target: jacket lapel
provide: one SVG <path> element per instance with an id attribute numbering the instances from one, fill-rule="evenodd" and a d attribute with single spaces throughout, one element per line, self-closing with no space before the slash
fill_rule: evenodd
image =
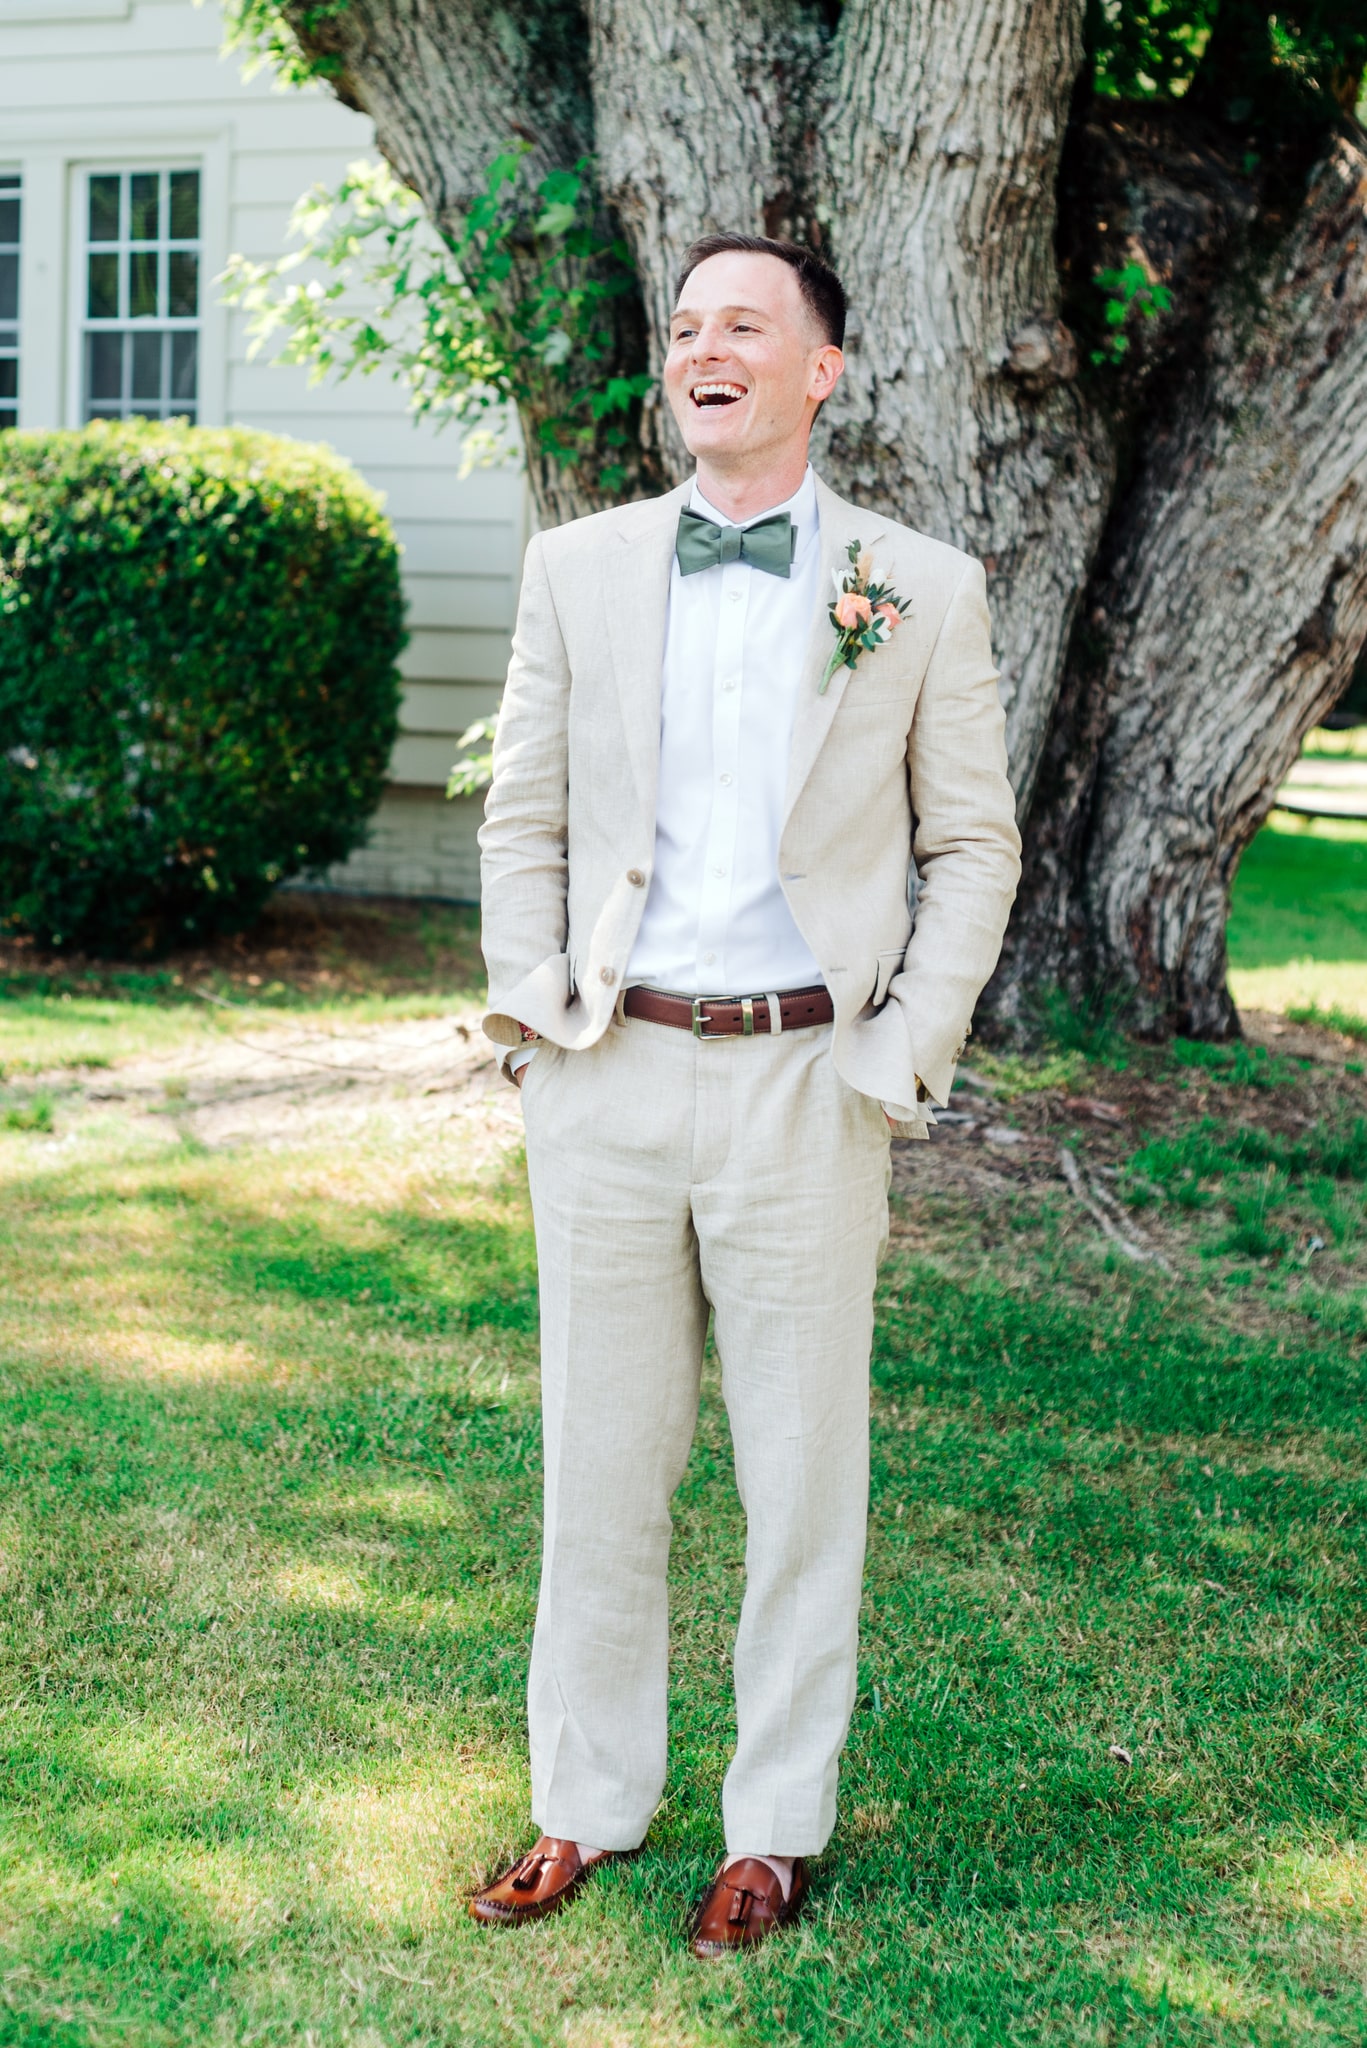
<path id="1" fill-rule="evenodd" d="M 857 540 L 863 548 L 873 548 L 884 533 L 883 523 L 870 511 L 850 505 L 828 488 L 818 474 L 816 482 L 822 560 L 821 579 L 816 614 L 811 626 L 798 685 L 798 701 L 790 749 L 784 811 L 785 825 L 827 738 L 851 671 L 842 665 L 833 674 L 823 695 L 819 691 L 820 681 L 834 647 L 835 632 L 828 615 L 834 596 L 833 572 L 849 569 L 848 547 Z"/>
<path id="2" fill-rule="evenodd" d="M 607 558 L 611 566 L 603 596 L 607 626 L 607 640 L 618 693 L 627 752 L 646 815 L 653 823 L 657 802 L 661 717 L 661 689 L 671 572 L 680 506 L 686 501 L 690 486 L 685 484 L 659 498 L 623 509 L 616 527 L 616 541 Z"/>
<path id="3" fill-rule="evenodd" d="M 607 559 L 613 563 L 603 595 L 608 647 L 619 697 L 626 748 L 645 814 L 654 823 L 658 791 L 662 677 L 671 572 L 679 511 L 691 491 L 691 480 L 659 498 L 622 508 L 615 526 L 616 544 Z M 836 670 L 823 695 L 819 684 L 835 640 L 828 614 L 833 595 L 833 572 L 848 568 L 848 548 L 852 540 L 872 549 L 883 535 L 884 525 L 876 516 L 841 499 L 816 476 L 822 559 L 820 586 L 798 684 L 798 701 L 789 756 L 784 815 L 785 824 L 827 737 L 851 672 L 843 666 Z"/>

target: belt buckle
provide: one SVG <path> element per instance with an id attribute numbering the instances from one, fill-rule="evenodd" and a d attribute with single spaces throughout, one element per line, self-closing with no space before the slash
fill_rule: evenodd
<path id="1" fill-rule="evenodd" d="M 728 1034 L 724 1032 L 708 1033 L 703 1027 L 708 1020 L 703 1016 L 703 1005 L 717 998 L 694 997 L 691 1004 L 692 1034 L 702 1042 L 713 1042 Z"/>

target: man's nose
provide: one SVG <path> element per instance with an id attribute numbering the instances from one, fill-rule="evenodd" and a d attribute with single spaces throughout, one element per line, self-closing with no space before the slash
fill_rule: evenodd
<path id="1" fill-rule="evenodd" d="M 723 352 L 720 331 L 714 328 L 703 325 L 695 337 L 691 353 L 694 360 L 700 363 L 717 359 Z"/>

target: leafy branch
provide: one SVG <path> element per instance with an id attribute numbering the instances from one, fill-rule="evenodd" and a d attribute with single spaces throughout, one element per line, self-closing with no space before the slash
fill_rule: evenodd
<path id="1" fill-rule="evenodd" d="M 515 454 L 511 408 L 536 432 L 542 457 L 564 467 L 581 464 L 600 489 L 611 491 L 627 482 L 633 413 L 653 381 L 648 375 L 594 376 L 613 350 L 610 302 L 635 288 L 626 246 L 604 236 L 596 220 L 589 158 L 531 184 L 522 167 L 530 145 L 514 140 L 489 164 L 482 191 L 467 211 L 432 227 L 417 197 L 382 164 L 357 161 L 335 191 L 317 186 L 296 205 L 290 229 L 300 244 L 274 263 L 258 264 L 236 255 L 225 272 L 226 298 L 250 311 L 253 354 L 283 329 L 280 361 L 310 364 L 314 381 L 384 370 L 407 381 L 414 411 L 476 426 L 466 440 L 466 467 Z M 303 265 L 311 271 L 306 281 L 290 278 Z"/>
<path id="2" fill-rule="evenodd" d="M 248 74 L 268 65 L 285 84 L 298 88 L 315 79 L 326 80 L 341 74 L 341 59 L 332 54 L 307 55 L 278 0 L 224 0 L 225 48 L 229 51 L 240 49 L 249 53 Z M 348 0 L 309 0 L 294 9 L 299 29 L 307 37 L 316 35 L 347 10 Z"/>
<path id="3" fill-rule="evenodd" d="M 1125 330 L 1133 312 L 1145 319 L 1155 319 L 1172 309 L 1173 297 L 1168 287 L 1152 280 L 1142 263 L 1130 263 L 1118 269 L 1102 269 L 1096 272 L 1093 281 L 1105 296 L 1104 330 L 1098 347 L 1090 353 L 1093 364 L 1118 363 L 1128 351 L 1131 342 Z"/>
<path id="4" fill-rule="evenodd" d="M 457 760 L 449 775 L 445 794 L 448 799 L 472 795 L 489 786 L 493 773 L 492 743 L 495 736 L 497 719 L 490 717 L 476 720 L 461 734 L 457 742 L 458 748 L 467 749 L 486 742 L 484 750 Z"/>

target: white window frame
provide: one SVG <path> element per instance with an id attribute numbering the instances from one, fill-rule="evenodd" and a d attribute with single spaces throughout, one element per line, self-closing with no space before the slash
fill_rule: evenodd
<path id="1" fill-rule="evenodd" d="M 62 322 L 59 421 L 22 418 L 24 424 L 80 426 L 84 420 L 88 179 L 92 174 L 197 168 L 200 173 L 200 270 L 198 323 L 199 338 L 197 425 L 218 426 L 226 414 L 228 309 L 222 305 L 215 282 L 227 262 L 229 230 L 228 211 L 229 133 L 133 130 L 100 136 L 100 152 L 64 158 L 65 271 L 66 285 Z"/>
<path id="2" fill-rule="evenodd" d="M 0 186 L 0 197 L 16 196 L 19 202 L 18 283 L 18 299 L 13 329 L 15 336 L 14 347 L 7 345 L 0 349 L 0 360 L 13 360 L 16 365 L 17 396 L 13 400 L 0 395 L 0 409 L 16 412 L 15 425 L 20 424 L 23 393 L 23 333 L 22 328 L 24 304 L 23 254 L 25 241 L 25 195 L 22 165 L 0 162 L 0 178 L 17 180 L 17 184 Z M 0 331 L 10 332 L 10 324 L 6 321 L 0 324 Z M 15 245 L 5 244 L 7 251 Z"/>
<path id="3" fill-rule="evenodd" d="M 125 165 L 114 169 L 92 164 L 82 168 L 79 206 L 82 237 L 82 277 L 79 348 L 81 383 L 79 422 L 84 423 L 90 404 L 87 371 L 91 338 L 102 333 L 129 336 L 154 332 L 163 337 L 161 376 L 168 395 L 151 417 L 179 416 L 162 410 L 163 405 L 175 406 L 169 394 L 170 347 L 164 337 L 190 333 L 196 336 L 194 422 L 199 422 L 199 347 L 206 290 L 203 237 L 204 168 L 197 160 Z M 119 282 L 117 296 L 123 298 L 128 292 L 128 275 L 134 253 L 156 252 L 158 276 L 157 298 L 169 297 L 169 279 L 174 241 L 196 254 L 196 309 L 193 315 L 174 314 L 90 316 L 87 297 L 89 260 L 95 254 L 114 254 Z M 152 243 L 135 244 L 130 239 L 127 209 L 131 202 L 131 178 L 142 174 L 158 178 L 159 234 Z M 102 176 L 118 178 L 120 198 L 119 234 L 114 241 L 102 244 L 89 239 L 89 197 L 92 180 Z M 171 176 L 191 171 L 198 179 L 195 238 L 174 238 L 170 233 Z M 136 402 L 130 390 L 131 351 L 124 350 L 124 389 L 117 418 L 136 414 Z"/>

